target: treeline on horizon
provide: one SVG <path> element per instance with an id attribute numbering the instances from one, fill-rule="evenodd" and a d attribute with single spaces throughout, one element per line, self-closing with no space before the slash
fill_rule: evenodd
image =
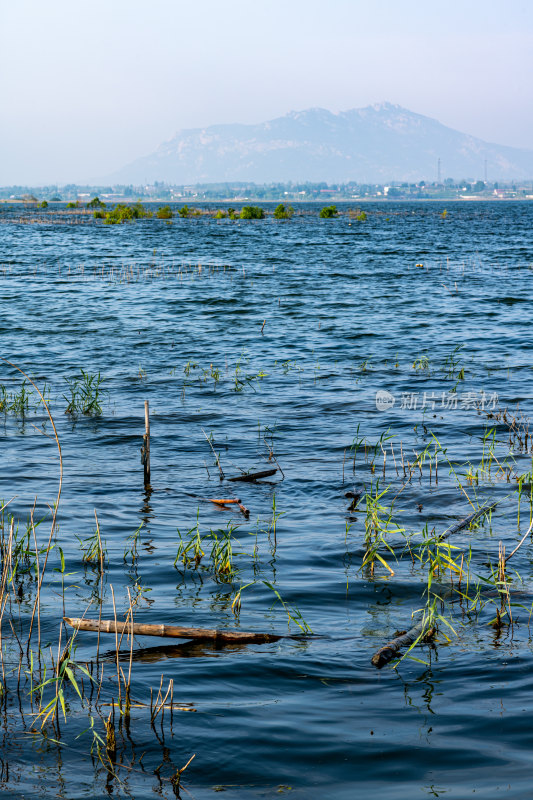
<path id="1" fill-rule="evenodd" d="M 253 199 L 266 201 L 293 200 L 318 200 L 331 197 L 338 199 L 349 199 L 369 197 L 422 199 L 441 196 L 445 198 L 460 194 L 486 195 L 497 193 L 507 193 L 530 194 L 533 190 L 533 180 L 523 181 L 471 181 L 464 178 L 458 181 L 448 178 L 443 181 L 394 182 L 377 184 L 351 182 L 343 183 L 317 182 L 256 184 L 249 182 L 229 182 L 188 185 L 168 184 L 161 181 L 143 185 L 123 184 L 107 185 L 73 184 L 54 184 L 38 186 L 14 185 L 0 187 L 0 199 L 25 200 L 31 202 L 42 200 L 61 202 L 95 195 L 113 198 L 130 198 L 166 200 L 178 202 L 185 198 L 192 200 L 224 200 Z"/>

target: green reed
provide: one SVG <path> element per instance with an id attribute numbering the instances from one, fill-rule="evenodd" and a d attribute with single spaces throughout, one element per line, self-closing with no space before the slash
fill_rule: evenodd
<path id="1" fill-rule="evenodd" d="M 79 413 L 89 416 L 98 416 L 102 414 L 102 405 L 103 397 L 109 393 L 101 387 L 105 380 L 100 372 L 91 374 L 81 369 L 79 375 L 72 378 L 65 378 L 68 388 L 69 395 L 64 395 L 64 398 L 67 402 L 67 407 L 65 413 L 74 415 Z"/>

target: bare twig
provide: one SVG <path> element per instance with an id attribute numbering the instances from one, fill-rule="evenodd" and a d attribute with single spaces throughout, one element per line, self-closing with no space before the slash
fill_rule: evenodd
<path id="1" fill-rule="evenodd" d="M 202 427 L 202 431 L 212 451 L 215 458 L 216 464 L 219 470 L 220 475 L 220 479 L 223 480 L 225 476 L 221 466 L 219 457 L 215 451 L 212 443 L 210 439 L 207 435 L 204 429 Z"/>
<path id="2" fill-rule="evenodd" d="M 510 554 L 505 558 L 505 565 L 509 561 L 512 556 L 516 553 L 525 541 L 533 529 L 533 519 L 528 529 L 520 541 Z"/>

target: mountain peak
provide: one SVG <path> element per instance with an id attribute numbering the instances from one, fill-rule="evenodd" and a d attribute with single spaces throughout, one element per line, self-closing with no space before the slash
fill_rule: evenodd
<path id="1" fill-rule="evenodd" d="M 378 103 L 372 104 L 366 108 L 379 112 L 383 111 L 387 112 L 396 111 L 407 111 L 407 113 L 414 113 L 402 108 L 399 104 L 394 104 L 388 101 L 383 101 Z"/>
<path id="2" fill-rule="evenodd" d="M 224 124 L 180 131 L 150 155 L 139 159 L 111 176 L 112 181 L 124 183 L 140 183 L 158 180 L 176 184 L 246 181 L 260 183 L 306 181 L 377 183 L 393 181 L 416 181 L 436 178 L 438 158 L 442 177 L 477 179 L 484 175 L 485 163 L 492 179 L 519 179 L 533 177 L 533 152 L 490 144 L 446 127 L 434 119 L 421 115 L 388 101 L 336 113 L 319 107 L 290 112 L 281 117 L 258 124 Z"/>

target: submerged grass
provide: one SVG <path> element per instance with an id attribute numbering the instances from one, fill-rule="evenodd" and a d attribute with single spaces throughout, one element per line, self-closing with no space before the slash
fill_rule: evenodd
<path id="1" fill-rule="evenodd" d="M 81 369 L 79 375 L 71 378 L 65 378 L 68 388 L 69 393 L 63 397 L 67 402 L 67 407 L 65 413 L 74 415 L 79 413 L 89 416 L 98 416 L 102 414 L 102 398 L 107 392 L 101 387 L 105 379 L 100 373 L 91 374 Z"/>

